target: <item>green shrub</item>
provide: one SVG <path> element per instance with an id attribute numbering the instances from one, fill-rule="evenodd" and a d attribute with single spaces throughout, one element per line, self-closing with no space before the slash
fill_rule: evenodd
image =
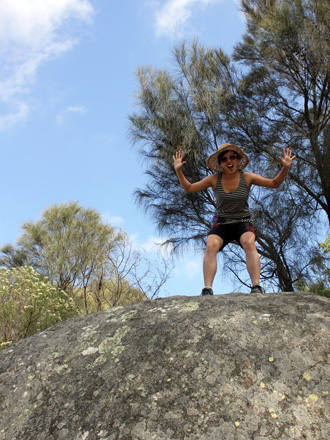
<path id="1" fill-rule="evenodd" d="M 78 314 L 76 309 L 72 300 L 64 291 L 60 291 L 52 286 L 48 279 L 43 278 L 31 267 L 23 267 L 10 269 L 0 268 L 0 349 L 6 347 L 11 343 L 36 333 L 42 331 L 55 324 Z"/>

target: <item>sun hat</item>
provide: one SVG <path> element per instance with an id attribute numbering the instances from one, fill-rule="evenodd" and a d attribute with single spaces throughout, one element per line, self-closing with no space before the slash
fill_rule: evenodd
<path id="1" fill-rule="evenodd" d="M 248 157 L 239 147 L 234 144 L 229 143 L 225 143 L 221 145 L 220 146 L 216 152 L 209 156 L 206 162 L 206 163 L 213 171 L 218 172 L 222 171 L 223 170 L 221 166 L 222 165 L 218 163 L 218 158 L 220 154 L 226 151 L 232 151 L 230 150 L 237 152 L 238 156 L 238 166 L 240 170 L 242 170 L 247 166 L 249 162 L 249 158 Z"/>

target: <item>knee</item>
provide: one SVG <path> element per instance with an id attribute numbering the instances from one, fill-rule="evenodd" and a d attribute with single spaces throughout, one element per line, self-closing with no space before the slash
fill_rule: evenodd
<path id="1" fill-rule="evenodd" d="M 250 237 L 250 238 L 243 240 L 242 240 L 241 244 L 244 250 L 244 251 L 249 252 L 257 251 L 255 243 L 255 241 L 254 237 Z"/>
<path id="2" fill-rule="evenodd" d="M 212 255 L 216 255 L 220 249 L 221 245 L 221 243 L 215 242 L 210 242 L 208 243 L 207 244 L 205 254 Z"/>

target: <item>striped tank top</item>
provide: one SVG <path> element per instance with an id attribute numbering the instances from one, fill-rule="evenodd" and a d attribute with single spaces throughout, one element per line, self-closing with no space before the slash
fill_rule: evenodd
<path id="1" fill-rule="evenodd" d="M 241 171 L 239 186 L 235 191 L 228 193 L 224 191 L 221 183 L 222 177 L 222 173 L 218 174 L 216 186 L 214 192 L 216 200 L 216 216 L 220 217 L 220 222 L 228 224 L 232 224 L 247 220 L 250 216 L 249 206 L 248 205 L 249 189 L 246 184 L 243 171 Z"/>

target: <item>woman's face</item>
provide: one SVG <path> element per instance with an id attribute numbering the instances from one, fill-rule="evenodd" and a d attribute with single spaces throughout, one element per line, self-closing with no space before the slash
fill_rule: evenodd
<path id="1" fill-rule="evenodd" d="M 231 174 L 237 171 L 238 169 L 238 156 L 236 152 L 231 150 L 229 150 L 222 155 L 220 161 L 220 165 L 221 165 L 225 172 L 227 172 Z"/>

